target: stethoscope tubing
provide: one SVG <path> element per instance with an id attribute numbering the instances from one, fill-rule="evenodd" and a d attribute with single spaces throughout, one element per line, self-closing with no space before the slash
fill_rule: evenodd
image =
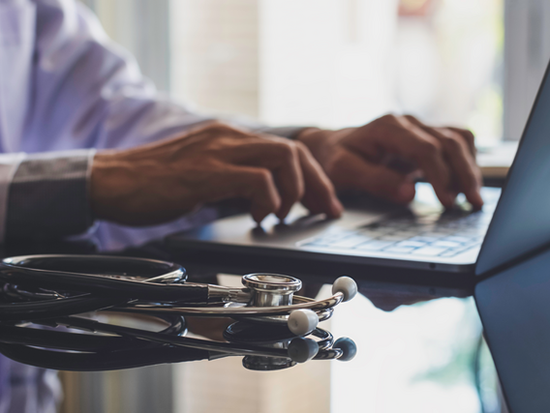
<path id="1" fill-rule="evenodd" d="M 124 337 L 129 337 L 157 343 L 183 347 L 237 355 L 249 355 L 272 357 L 288 357 L 288 352 L 284 349 L 280 349 L 276 348 L 270 349 L 253 345 L 249 345 L 240 343 L 230 343 L 210 341 L 182 336 L 165 335 L 161 333 L 148 331 L 124 326 L 111 325 L 94 320 L 85 319 L 80 317 L 66 317 L 56 320 L 56 324 L 71 328 L 79 328 L 94 332 L 117 334 Z"/>
<path id="2" fill-rule="evenodd" d="M 25 320 L 37 320 L 57 317 L 89 312 L 127 303 L 127 299 L 122 300 L 111 298 L 101 298 L 93 296 L 77 296 L 50 300 L 0 304 L 0 321 L 5 322 Z"/>
<path id="3" fill-rule="evenodd" d="M 236 356 L 249 355 L 280 358 L 289 358 L 285 349 L 269 351 L 259 346 L 239 346 L 232 345 L 232 349 L 220 349 L 218 345 L 214 351 L 205 347 L 204 340 L 185 338 L 175 346 L 168 346 L 160 340 L 151 341 L 143 337 L 143 330 L 137 330 L 141 340 L 131 336 L 107 336 L 73 333 L 22 327 L 0 325 L 0 352 L 17 361 L 39 367 L 70 371 L 101 371 L 139 367 L 153 364 L 203 360 L 228 356 Z M 328 331 L 317 329 L 311 334 L 318 338 L 319 351 L 312 359 L 317 360 L 338 359 L 344 352 L 340 349 L 330 349 L 334 338 Z M 110 330 L 111 334 L 128 334 L 135 330 L 91 322 L 102 330 Z M 175 328 L 181 333 L 182 325 L 172 325 L 167 329 L 153 335 L 171 334 Z M 85 324 L 70 320 L 67 324 Z M 202 342 L 200 347 L 194 347 L 197 342 Z M 243 347 L 250 351 L 243 353 Z M 58 350 L 66 350 L 71 352 L 62 352 Z"/>
<path id="4" fill-rule="evenodd" d="M 211 352 L 204 350 L 188 348 L 182 351 L 181 347 L 154 347 L 133 348 L 122 351 L 114 351 L 106 356 L 106 352 L 80 353 L 60 352 L 13 344 L 0 343 L 0 352 L 15 361 L 43 368 L 68 371 L 106 371 L 142 367 L 162 363 L 174 363 L 192 361 L 207 360 L 211 358 Z"/>
<path id="5" fill-rule="evenodd" d="M 91 352 L 101 352 L 108 348 L 110 352 L 124 350 L 131 348 L 151 347 L 151 342 L 144 341 L 129 337 L 100 335 L 43 329 L 16 326 L 0 325 L 0 342 L 7 344 L 16 344 L 30 346 L 43 347 L 68 351 Z M 160 334 L 168 334 L 181 335 L 181 332 L 173 331 L 175 326 L 172 326 L 165 331 L 160 332 Z"/>
<path id="6" fill-rule="evenodd" d="M 216 317 L 225 316 L 230 317 L 235 316 L 282 315 L 288 314 L 292 311 L 300 309 L 309 309 L 315 311 L 321 311 L 331 309 L 343 301 L 344 295 L 340 292 L 336 292 L 332 297 L 322 300 L 317 301 L 303 297 L 295 296 L 294 301 L 296 304 L 273 307 L 257 307 L 253 306 L 233 307 L 205 307 L 169 306 L 158 306 L 158 304 L 147 304 L 135 303 L 125 307 L 125 311 L 137 310 L 164 313 L 178 313 L 183 315 L 210 316 Z"/>
<path id="7" fill-rule="evenodd" d="M 145 299 L 153 301 L 174 301 L 198 303 L 208 303 L 208 286 L 203 284 L 185 283 L 180 284 L 176 283 L 165 284 L 158 282 L 158 277 L 149 277 L 139 280 L 124 278 L 107 277 L 85 272 L 63 271 L 29 267 L 24 267 L 25 259 L 36 261 L 40 259 L 57 259 L 62 260 L 65 256 L 40 256 L 26 257 L 13 257 L 14 263 L 3 261 L 0 265 L 0 280 L 9 283 L 33 286 L 39 284 L 44 288 L 53 289 L 72 289 L 83 292 L 100 294 L 104 296 L 126 297 L 136 299 Z M 86 266 L 87 263 L 93 263 L 97 265 L 97 261 L 102 260 L 112 263 L 123 263 L 127 265 L 135 262 L 156 264 L 166 267 L 162 269 L 164 277 L 173 277 L 186 272 L 180 265 L 158 261 L 121 257 L 99 256 L 77 256 L 70 256 L 71 260 L 82 260 L 81 265 Z"/>

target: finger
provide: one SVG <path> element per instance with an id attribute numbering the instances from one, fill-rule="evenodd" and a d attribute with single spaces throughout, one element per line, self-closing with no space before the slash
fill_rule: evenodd
<path id="1" fill-rule="evenodd" d="M 482 182 L 482 175 L 468 146 L 464 144 L 461 137 L 451 130 L 445 129 L 439 132 L 444 136 L 442 139 L 443 144 L 446 149 L 446 153 L 453 169 L 456 173 L 459 191 L 464 193 L 467 199 L 476 209 L 480 209 L 483 205 L 483 200 L 480 193 Z M 436 133 L 437 129 L 433 132 Z"/>
<path id="2" fill-rule="evenodd" d="M 445 156 L 449 161 L 453 172 L 453 176 L 457 182 L 457 191 L 464 193 L 471 204 L 476 208 L 482 208 L 483 202 L 480 194 L 481 180 L 481 175 L 473 157 L 469 149 L 468 143 L 457 133 L 449 129 L 441 128 L 433 128 L 423 124 L 422 122 L 411 116 L 406 116 L 410 121 L 437 138 L 442 143 Z"/>
<path id="3" fill-rule="evenodd" d="M 473 133 L 469 130 L 466 129 L 451 127 L 446 128 L 449 129 L 454 132 L 459 134 L 466 142 L 468 146 L 470 153 L 474 156 L 474 160 L 477 154 L 477 150 L 475 144 L 475 137 Z"/>
<path id="4" fill-rule="evenodd" d="M 284 145 L 280 148 L 281 152 L 277 157 L 280 162 L 279 166 L 273 169 L 274 178 L 281 197 L 281 205 L 276 214 L 279 219 L 284 219 L 287 215 L 294 204 L 303 198 L 305 185 L 301 163 L 298 153 L 298 148 L 293 143 L 290 145 Z"/>
<path id="5" fill-rule="evenodd" d="M 447 207 L 452 206 L 455 196 L 452 192 L 451 183 L 451 171 L 443 157 L 442 145 L 436 138 L 403 117 L 388 115 L 378 121 L 384 125 L 370 132 L 372 138 L 375 142 L 378 151 L 394 154 L 414 161 L 422 171 L 425 177 L 432 185 L 440 201 Z M 373 149 L 371 142 L 361 137 L 363 128 L 359 128 L 356 132 L 352 133 L 349 139 L 362 154 L 366 153 L 368 157 L 372 157 Z"/>
<path id="6" fill-rule="evenodd" d="M 235 197 L 248 199 L 251 203 L 250 212 L 254 220 L 259 224 L 269 213 L 275 213 L 280 209 L 281 203 L 281 199 L 270 171 L 266 169 L 252 167 L 231 165 L 227 169 L 227 180 L 228 184 L 222 189 L 222 199 Z"/>
<path id="7" fill-rule="evenodd" d="M 375 196 L 400 204 L 407 204 L 412 201 L 415 195 L 415 189 L 414 182 L 406 175 L 401 174 L 383 165 L 372 163 L 367 161 L 360 156 L 349 151 L 344 151 L 339 157 L 337 167 L 340 171 L 342 178 L 346 180 L 346 186 L 350 189 L 358 190 L 367 192 Z"/>
<path id="8" fill-rule="evenodd" d="M 336 218 L 340 217 L 343 211 L 343 207 L 336 195 L 333 185 L 319 164 L 314 158 L 310 151 L 302 143 L 297 143 L 298 153 L 305 183 L 304 194 L 302 198 L 302 203 L 312 214 L 324 213 L 330 218 Z"/>
<path id="9" fill-rule="evenodd" d="M 300 200 L 303 196 L 304 190 L 304 180 L 302 172 L 297 148 L 295 143 L 282 138 L 272 137 L 266 137 L 260 138 L 252 135 L 249 139 L 245 139 L 240 141 L 239 145 L 234 148 L 235 156 L 231 158 L 232 162 L 238 163 L 244 165 L 267 169 L 272 171 L 277 188 L 281 199 L 281 205 L 276 214 L 280 219 L 284 219 L 294 204 Z"/>

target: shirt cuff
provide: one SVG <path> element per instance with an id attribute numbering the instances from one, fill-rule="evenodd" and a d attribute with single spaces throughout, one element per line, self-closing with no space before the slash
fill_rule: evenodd
<path id="1" fill-rule="evenodd" d="M 20 239 L 43 239 L 60 238 L 85 232 L 93 223 L 88 194 L 88 185 L 91 169 L 92 159 L 95 153 L 93 149 L 43 153 L 27 155 L 21 162 L 14 175 L 8 190 L 7 205 L 7 216 L 5 226 L 7 240 Z"/>

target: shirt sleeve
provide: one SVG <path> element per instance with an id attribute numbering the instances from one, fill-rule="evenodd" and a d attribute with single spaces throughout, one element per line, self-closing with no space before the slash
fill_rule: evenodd
<path id="1" fill-rule="evenodd" d="M 28 153 L 87 148 L 128 148 L 182 133 L 202 123 L 214 120 L 213 116 L 201 112 L 185 102 L 177 101 L 157 91 L 153 83 L 142 74 L 133 56 L 108 38 L 95 15 L 79 2 L 56 0 L 36 1 L 36 19 L 35 49 L 32 74 L 32 84 L 33 96 L 22 139 L 7 143 L 8 150 L 13 152 L 20 151 Z M 234 118 L 224 120 L 252 131 L 264 132 L 292 138 L 301 128 L 269 128 L 253 121 Z"/>
<path id="2" fill-rule="evenodd" d="M 60 238 L 66 236 L 84 233 L 93 222 L 88 195 L 88 186 L 92 156 L 96 151 L 92 149 L 27 155 L 22 159 L 13 175 L 7 196 L 7 217 L 5 223 L 5 236 L 6 240 Z"/>
<path id="3" fill-rule="evenodd" d="M 200 113 L 182 102 L 177 102 L 158 92 L 150 81 L 142 75 L 133 57 L 108 38 L 93 13 L 79 2 L 55 0 L 33 2 L 36 8 L 35 42 L 30 79 L 32 93 L 21 137 L 14 134 L 2 137 L 4 151 L 23 154 L 7 156 L 5 165 L 0 158 L 0 242 L 5 239 L 61 237 L 81 233 L 93 223 L 88 196 L 88 177 L 93 159 L 93 149 L 128 148 L 183 133 L 199 124 L 214 120 L 212 116 Z M 293 139 L 303 127 L 270 128 L 252 121 L 228 120 L 238 126 L 259 133 L 268 133 Z"/>

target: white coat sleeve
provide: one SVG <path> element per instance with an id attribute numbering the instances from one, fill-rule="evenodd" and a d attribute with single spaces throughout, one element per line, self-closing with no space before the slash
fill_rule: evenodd
<path id="1" fill-rule="evenodd" d="M 93 159 L 89 152 L 79 152 L 72 161 L 67 153 L 46 154 L 53 151 L 117 148 L 127 148 L 182 133 L 214 118 L 195 112 L 185 105 L 157 92 L 153 84 L 142 75 L 133 57 L 108 38 L 93 13 L 80 3 L 69 0 L 34 0 L 36 19 L 32 65 L 29 78 L 31 94 L 21 135 L 3 137 L 4 150 L 29 154 L 16 171 L 10 171 L 13 181 L 8 191 L 7 206 L 0 207 L 0 218 L 5 217 L 5 231 L 7 238 L 60 237 L 81 233 L 93 222 L 87 197 L 87 180 Z M 258 124 L 241 122 L 239 126 L 291 138 L 301 128 L 287 128 L 271 129 Z"/>

